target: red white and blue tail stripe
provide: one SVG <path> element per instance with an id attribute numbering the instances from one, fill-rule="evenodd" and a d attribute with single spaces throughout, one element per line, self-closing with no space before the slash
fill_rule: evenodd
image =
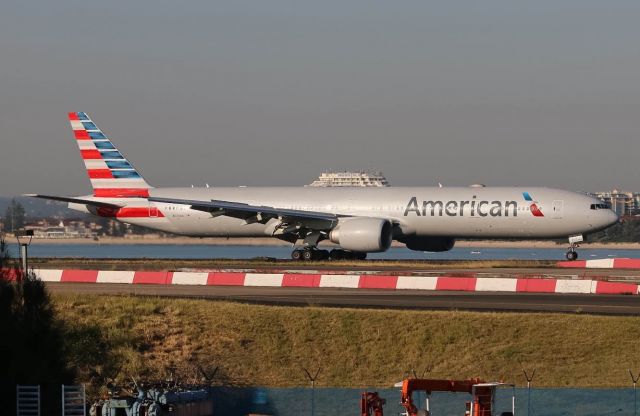
<path id="1" fill-rule="evenodd" d="M 150 186 L 106 136 L 84 112 L 70 112 L 69 119 L 92 185 L 95 197 L 117 198 L 136 197 L 148 198 Z"/>

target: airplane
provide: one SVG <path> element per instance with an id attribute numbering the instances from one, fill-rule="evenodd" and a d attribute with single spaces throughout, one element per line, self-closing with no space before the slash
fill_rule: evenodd
<path id="1" fill-rule="evenodd" d="M 164 232 L 193 237 L 274 237 L 298 246 L 290 255 L 295 260 L 344 259 L 364 259 L 368 253 L 385 252 L 395 239 L 411 250 L 430 252 L 443 252 L 453 249 L 456 239 L 551 239 L 568 238 L 570 245 L 566 254 L 567 260 L 575 260 L 578 256 L 576 249 L 586 234 L 602 230 L 618 222 L 618 217 L 604 202 L 580 193 L 543 187 L 488 187 L 481 185 L 466 187 L 386 187 L 374 188 L 256 187 L 152 187 L 84 112 L 70 112 L 69 120 L 93 189 L 92 194 L 78 197 L 32 194 L 27 196 L 67 202 L 70 209 Z M 341 247 L 330 251 L 317 248 L 321 241 L 329 241 Z"/>

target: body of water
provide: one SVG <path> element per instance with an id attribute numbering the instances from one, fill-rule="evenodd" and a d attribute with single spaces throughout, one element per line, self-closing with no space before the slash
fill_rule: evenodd
<path id="1" fill-rule="evenodd" d="M 314 390 L 301 388 L 265 389 L 256 388 L 252 389 L 216 388 L 214 392 L 214 414 L 237 416 L 253 413 L 283 416 L 313 415 L 317 416 L 358 415 L 360 395 L 363 389 L 318 388 Z M 515 415 L 573 416 L 638 415 L 634 389 L 580 389 L 568 388 L 546 389 L 532 389 L 530 396 L 525 388 L 515 389 L 516 404 Z M 434 392 L 430 399 L 430 408 L 433 415 L 465 415 L 465 402 L 470 400 L 471 396 L 463 393 Z M 397 415 L 405 410 L 399 405 L 400 393 L 398 389 L 369 389 L 377 392 L 386 400 L 385 414 Z M 494 415 L 498 415 L 511 410 L 512 388 L 501 389 L 496 393 Z M 413 397 L 415 405 L 424 408 L 425 394 L 416 392 Z"/>
<path id="2" fill-rule="evenodd" d="M 258 257 L 271 257 L 281 259 L 289 259 L 292 248 L 283 246 L 189 245 L 163 244 L 96 244 L 51 244 L 41 243 L 33 244 L 29 249 L 29 255 L 33 257 L 67 257 L 90 258 L 178 258 L 185 259 L 218 258 L 248 259 Z M 550 248 L 487 248 L 457 247 L 450 251 L 439 253 L 416 252 L 403 248 L 393 248 L 383 253 L 369 253 L 368 259 L 447 260 L 503 260 L 507 259 L 530 260 L 564 260 L 565 251 L 564 247 Z M 640 258 L 640 250 L 634 249 L 578 249 L 580 259 L 591 259 L 621 257 Z M 14 246 L 12 254 L 18 254 L 18 249 Z"/>

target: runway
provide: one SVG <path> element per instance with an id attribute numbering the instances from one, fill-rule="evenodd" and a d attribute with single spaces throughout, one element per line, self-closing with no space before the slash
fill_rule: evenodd
<path id="1" fill-rule="evenodd" d="M 52 293 L 97 294 L 153 296 L 237 301 L 250 303 L 278 305 L 409 309 L 444 310 L 554 312 L 626 315 L 640 315 L 640 298 L 636 296 L 624 295 L 537 294 L 533 293 L 502 293 L 490 292 L 480 293 L 404 290 L 375 290 L 319 288 L 209 286 L 167 285 L 94 284 L 86 283 L 50 283 L 46 284 Z"/>

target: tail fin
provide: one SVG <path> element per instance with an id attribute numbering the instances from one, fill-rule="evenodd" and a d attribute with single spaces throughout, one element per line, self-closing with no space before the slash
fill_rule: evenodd
<path id="1" fill-rule="evenodd" d="M 92 185 L 95 197 L 110 197 L 114 198 L 133 197 L 148 197 L 150 186 L 135 169 L 130 163 L 116 148 L 112 143 L 84 112 L 70 112 L 69 119 Z"/>

